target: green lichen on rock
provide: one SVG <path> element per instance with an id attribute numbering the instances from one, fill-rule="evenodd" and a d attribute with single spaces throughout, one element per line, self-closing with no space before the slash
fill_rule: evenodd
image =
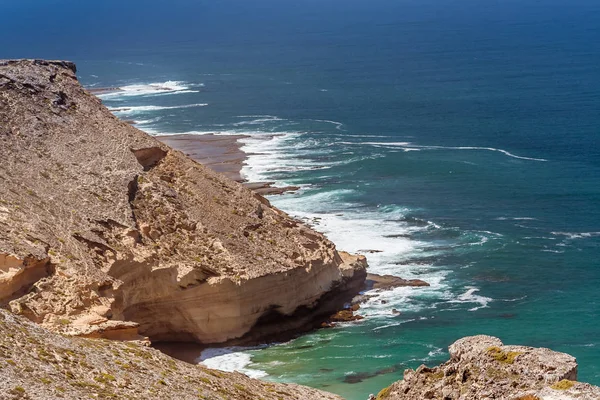
<path id="1" fill-rule="evenodd" d="M 515 358 L 524 353 L 520 352 L 511 351 L 505 352 L 500 348 L 496 346 L 492 346 L 487 349 L 487 353 L 491 356 L 497 361 L 509 364 L 514 364 Z"/>
<path id="2" fill-rule="evenodd" d="M 551 386 L 552 389 L 559 390 L 567 390 L 574 386 L 575 382 L 570 380 L 564 379 L 558 382 L 557 382 Z"/>
<path id="3" fill-rule="evenodd" d="M 431 374 L 431 378 L 434 380 L 441 380 L 444 376 L 444 371 L 440 369 L 440 370 L 436 372 L 432 372 Z"/>
<path id="4" fill-rule="evenodd" d="M 383 400 L 387 398 L 390 394 L 391 390 L 391 386 L 388 386 L 380 391 L 377 395 L 376 398 L 376 400 Z"/>

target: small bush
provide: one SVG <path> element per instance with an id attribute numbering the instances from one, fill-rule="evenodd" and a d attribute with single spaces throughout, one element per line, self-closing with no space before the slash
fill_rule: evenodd
<path id="1" fill-rule="evenodd" d="M 382 400 L 387 399 L 391 392 L 391 386 L 390 386 L 383 389 L 377 394 L 376 399 L 377 400 Z"/>
<path id="2" fill-rule="evenodd" d="M 493 357 L 497 361 L 509 364 L 513 364 L 516 357 L 522 354 L 521 352 L 506 352 L 502 351 L 499 347 L 494 346 L 487 349 L 488 354 Z"/>
<path id="3" fill-rule="evenodd" d="M 564 379 L 552 385 L 551 388 L 557 390 L 567 390 L 574 386 L 575 383 L 576 382 Z"/>

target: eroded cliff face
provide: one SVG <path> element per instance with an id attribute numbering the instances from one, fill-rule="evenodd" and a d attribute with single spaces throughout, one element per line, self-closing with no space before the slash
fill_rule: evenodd
<path id="1" fill-rule="evenodd" d="M 265 199 L 193 161 L 113 116 L 100 102 L 78 84 L 73 63 L 23 60 L 0 62 L 0 149 L 4 157 L 0 167 L 0 302 L 8 304 L 11 310 L 53 329 L 76 335 L 123 338 L 136 336 L 136 331 L 155 340 L 194 340 L 210 344 L 240 338 L 256 340 L 287 331 L 309 328 L 351 298 L 365 280 L 366 259 L 338 252 L 330 241 L 273 207 Z"/>
<path id="2" fill-rule="evenodd" d="M 300 385 L 262 382 L 238 373 L 221 372 L 175 360 L 153 349 L 130 342 L 120 342 L 66 337 L 51 332 L 22 318 L 0 309 L 0 399 L 87 399 L 91 398 L 106 399 L 206 399 L 215 400 L 230 399 L 243 400 L 258 399 L 273 400 L 294 400 L 319 399 L 342 400 L 338 396 Z"/>
<path id="3" fill-rule="evenodd" d="M 440 366 L 429 368 L 423 365 L 415 370 L 405 370 L 403 379 L 382 390 L 377 396 L 377 400 L 403 400 L 428 399 L 461 400 L 497 399 L 510 400 L 593 400 L 600 399 L 600 388 L 586 383 L 577 382 L 577 363 L 574 357 L 548 349 L 505 345 L 496 337 L 480 335 L 460 339 L 449 347 L 451 359 Z"/>

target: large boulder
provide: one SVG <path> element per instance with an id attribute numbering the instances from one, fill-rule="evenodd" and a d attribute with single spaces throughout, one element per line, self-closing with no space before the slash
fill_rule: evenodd
<path id="1" fill-rule="evenodd" d="M 384 389 L 377 395 L 376 399 L 403 400 L 429 399 L 460 400 L 501 399 L 506 400 L 568 400 L 572 399 L 589 400 L 600 399 L 600 388 L 592 385 L 577 382 L 577 362 L 573 356 L 544 348 L 504 345 L 498 338 L 482 335 L 460 339 L 450 346 L 450 360 L 432 369 L 423 365 L 415 370 L 405 370 L 403 379 Z"/>

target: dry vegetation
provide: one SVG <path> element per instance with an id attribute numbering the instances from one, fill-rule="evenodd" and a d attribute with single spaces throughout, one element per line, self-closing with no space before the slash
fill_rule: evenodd
<path id="1" fill-rule="evenodd" d="M 156 350 L 131 342 L 119 342 L 100 339 L 69 338 L 48 331 L 38 325 L 0 309 L 0 395 L 0 399 L 193 399 L 228 400 L 260 399 L 271 400 L 340 399 L 336 396 L 301 386 L 270 383 L 248 378 L 243 374 L 222 372 L 188 364 L 171 358 Z"/>

